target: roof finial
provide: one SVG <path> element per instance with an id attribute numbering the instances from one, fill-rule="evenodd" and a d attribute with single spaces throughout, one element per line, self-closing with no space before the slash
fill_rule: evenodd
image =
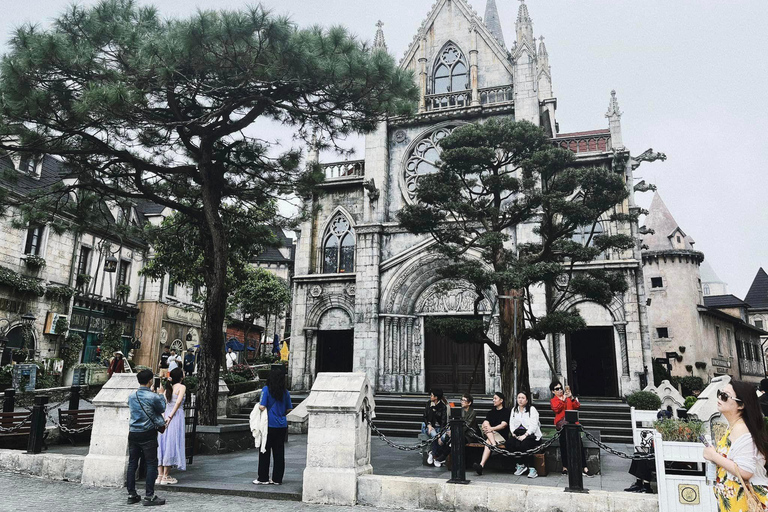
<path id="1" fill-rule="evenodd" d="M 609 120 L 609 127 L 611 135 L 611 144 L 614 149 L 624 149 L 621 127 L 621 118 L 622 112 L 620 112 L 615 90 L 612 90 L 608 110 L 605 115 Z"/>
<path id="2" fill-rule="evenodd" d="M 618 102 L 616 96 L 616 91 L 612 89 L 611 94 L 611 98 L 609 104 L 608 110 L 605 116 L 609 118 L 616 116 L 620 118 L 622 114 L 619 110 Z"/>
<path id="3" fill-rule="evenodd" d="M 376 24 L 377 29 L 373 44 L 373 49 L 382 49 L 387 52 L 387 47 L 385 42 L 382 28 L 384 24 L 380 19 Z"/>
<path id="4" fill-rule="evenodd" d="M 484 18 L 483 21 L 486 26 L 494 37 L 505 47 L 505 46 L 502 28 L 495 0 L 487 0 Z"/>
<path id="5" fill-rule="evenodd" d="M 539 37 L 540 42 L 539 47 L 539 56 L 544 56 L 548 55 L 544 42 L 544 37 L 543 35 Z"/>
<path id="6" fill-rule="evenodd" d="M 523 21 L 532 21 L 529 14 L 527 6 L 525 3 L 525 0 L 518 0 L 522 3 L 521 4 L 518 11 L 518 16 L 517 20 L 518 22 Z"/>

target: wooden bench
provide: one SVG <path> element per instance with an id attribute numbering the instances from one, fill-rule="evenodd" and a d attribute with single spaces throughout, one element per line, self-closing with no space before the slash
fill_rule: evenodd
<path id="1" fill-rule="evenodd" d="M 60 409 L 58 411 L 59 424 L 68 429 L 76 430 L 93 426 L 95 409 L 64 410 Z M 74 447 L 76 438 L 79 434 L 68 432 L 60 428 L 61 435 L 67 437 Z M 83 437 L 90 436 L 90 429 L 80 433 Z"/>
<path id="2" fill-rule="evenodd" d="M 11 444 L 15 446 L 23 443 L 30 433 L 32 424 L 29 411 L 21 412 L 0 412 L 0 427 L 3 427 L 0 431 L 0 447 L 9 447 Z M 16 429 L 11 432 L 6 431 L 6 429 Z"/>

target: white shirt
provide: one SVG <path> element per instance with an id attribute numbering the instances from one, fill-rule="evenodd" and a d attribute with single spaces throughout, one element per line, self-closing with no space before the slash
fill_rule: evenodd
<path id="1" fill-rule="evenodd" d="M 768 476 L 765 467 L 766 459 L 758 449 L 750 433 L 746 433 L 737 438 L 732 444 L 727 454 L 728 459 L 733 460 L 743 472 L 747 472 L 754 473 L 749 483 L 753 485 L 768 486 Z M 732 479 L 738 481 L 738 478 L 734 475 L 730 475 Z"/>
<path id="2" fill-rule="evenodd" d="M 517 407 L 513 408 L 510 416 L 509 427 L 510 433 L 513 434 L 516 429 L 521 426 L 526 429 L 528 435 L 533 435 L 538 442 L 542 437 L 542 433 L 540 427 L 539 414 L 536 408 L 531 404 L 529 412 L 518 412 Z"/>
<path id="3" fill-rule="evenodd" d="M 172 371 L 173 370 L 178 367 L 181 362 L 181 360 L 180 356 L 176 355 L 176 356 L 171 355 L 168 359 L 168 372 Z"/>
<path id="4" fill-rule="evenodd" d="M 228 352 L 226 355 L 226 365 L 228 370 L 232 368 L 236 361 L 237 357 L 237 355 L 233 352 Z"/>

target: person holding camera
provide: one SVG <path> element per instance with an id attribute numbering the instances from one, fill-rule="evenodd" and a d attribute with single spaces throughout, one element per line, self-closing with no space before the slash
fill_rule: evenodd
<path id="1" fill-rule="evenodd" d="M 557 430 L 560 431 L 566 423 L 565 414 L 565 410 L 578 410 L 581 405 L 577 397 L 573 396 L 569 387 L 564 387 L 559 381 L 555 381 L 550 384 L 550 390 L 554 395 L 550 402 L 551 409 L 555 414 L 554 422 Z M 562 474 L 567 474 L 567 450 L 565 436 L 560 436 L 560 446 L 561 458 L 563 466 Z M 586 456 L 582 448 L 581 456 L 581 460 L 583 468 L 583 472 L 586 476 L 590 476 L 586 464 Z"/>
<path id="2" fill-rule="evenodd" d="M 130 395 L 128 401 L 130 416 L 128 443 L 129 458 L 126 484 L 129 495 L 127 503 L 134 504 L 142 501 L 136 490 L 136 474 L 140 457 L 144 458 L 147 470 L 143 505 L 148 506 L 165 505 L 165 500 L 154 494 L 155 481 L 158 475 L 158 433 L 164 432 L 169 420 L 165 420 L 163 416 L 166 408 L 165 400 L 151 389 L 154 375 L 151 370 L 146 369 L 139 372 L 136 376 L 140 386 L 138 390 Z"/>

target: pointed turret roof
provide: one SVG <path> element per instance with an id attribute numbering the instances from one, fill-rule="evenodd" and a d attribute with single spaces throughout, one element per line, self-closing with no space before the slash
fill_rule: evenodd
<path id="1" fill-rule="evenodd" d="M 681 229 L 669 210 L 657 192 L 655 193 L 645 220 L 645 226 L 655 233 L 644 235 L 643 243 L 648 246 L 648 251 L 683 250 L 693 250 L 694 240 L 690 237 Z M 680 240 L 678 243 L 678 236 Z"/>
<path id="2" fill-rule="evenodd" d="M 487 0 L 484 18 L 483 21 L 485 25 L 496 39 L 504 46 L 505 46 L 504 38 L 501 24 L 495 0 Z"/>
<path id="3" fill-rule="evenodd" d="M 376 24 L 377 28 L 373 44 L 373 49 L 382 49 L 387 52 L 387 47 L 385 41 L 382 26 L 383 28 L 383 23 L 380 19 Z"/>
<path id="4" fill-rule="evenodd" d="M 745 300 L 752 308 L 761 309 L 768 308 L 768 275 L 765 270 L 761 267 L 758 271 L 749 290 Z"/>
<path id="5" fill-rule="evenodd" d="M 533 22 L 529 14 L 527 6 L 524 0 L 520 0 L 521 4 L 519 8 L 518 13 L 517 22 Z"/>
<path id="6" fill-rule="evenodd" d="M 544 37 L 543 35 L 539 37 L 540 42 L 538 52 L 539 57 L 547 57 L 548 55 L 545 44 L 544 43 Z"/>

